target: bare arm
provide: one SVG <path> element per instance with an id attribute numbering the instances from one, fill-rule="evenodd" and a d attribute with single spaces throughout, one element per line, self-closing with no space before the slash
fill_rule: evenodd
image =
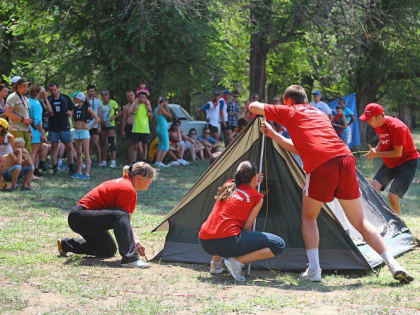
<path id="1" fill-rule="evenodd" d="M 378 157 L 385 158 L 398 158 L 402 156 L 403 150 L 403 146 L 398 146 L 393 148 L 393 150 L 387 151 L 377 151 L 377 148 L 372 148 L 369 144 L 369 152 L 365 155 L 363 156 L 369 159 L 373 159 Z"/>
<path id="2" fill-rule="evenodd" d="M 353 114 L 351 114 L 350 117 L 350 122 L 348 123 L 348 127 L 349 126 L 354 122 L 355 118 Z"/>
<path id="3" fill-rule="evenodd" d="M 264 108 L 264 104 L 259 102 L 252 102 L 249 106 L 248 108 L 249 112 L 250 112 L 257 115 L 265 116 Z"/>
<path id="4" fill-rule="evenodd" d="M 24 118 L 14 113 L 14 109 L 11 107 L 6 105 L 5 110 L 5 116 L 9 118 L 10 120 L 18 122 L 21 122 L 29 126 L 32 122 L 32 120 L 31 118 L 27 118 L 23 119 Z"/>
<path id="5" fill-rule="evenodd" d="M 93 123 L 91 128 L 93 128 L 93 127 L 96 123 L 100 122 L 100 120 L 98 116 L 99 115 L 96 115 L 94 111 L 89 107 L 88 110 L 89 114 L 94 118 L 95 122 Z"/>
<path id="6" fill-rule="evenodd" d="M 260 211 L 263 204 L 263 198 L 261 198 L 257 204 L 251 211 L 244 225 L 243 230 L 249 231 L 252 227 L 255 220 L 255 219 Z"/>

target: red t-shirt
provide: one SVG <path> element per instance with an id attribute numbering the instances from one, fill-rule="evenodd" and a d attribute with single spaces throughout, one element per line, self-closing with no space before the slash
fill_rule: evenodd
<path id="1" fill-rule="evenodd" d="M 286 127 L 297 150 L 302 159 L 305 172 L 309 174 L 322 164 L 338 156 L 351 155 L 351 152 L 345 143 L 339 137 L 333 127 L 329 118 L 325 114 L 309 104 L 300 104 L 291 106 L 279 105 L 271 105 L 265 104 L 264 109 L 267 121 L 274 121 L 281 124 Z"/>
<path id="2" fill-rule="evenodd" d="M 137 202 L 137 194 L 131 182 L 127 177 L 124 177 L 104 182 L 88 192 L 83 198 L 79 200 L 77 204 L 89 210 L 114 209 L 123 209 L 129 213 L 133 213 Z"/>
<path id="3" fill-rule="evenodd" d="M 411 133 L 409 129 L 403 122 L 396 118 L 388 116 L 385 116 L 385 123 L 381 126 L 374 129 L 379 138 L 380 142 L 377 151 L 389 151 L 393 150 L 396 146 L 403 146 L 402 156 L 398 158 L 382 158 L 384 163 L 387 167 L 392 169 L 400 165 L 409 160 L 418 158 L 419 154 L 414 144 Z"/>
<path id="4" fill-rule="evenodd" d="M 252 209 L 253 209 L 263 196 L 256 190 L 246 184 L 242 184 L 237 189 L 230 197 L 223 201 L 217 200 L 208 219 L 202 224 L 199 235 L 199 239 L 216 239 L 230 237 L 238 235 L 242 232 L 243 227 Z"/>

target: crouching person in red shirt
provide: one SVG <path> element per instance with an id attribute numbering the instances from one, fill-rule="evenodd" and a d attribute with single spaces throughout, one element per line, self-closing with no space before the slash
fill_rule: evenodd
<path id="1" fill-rule="evenodd" d="M 102 257 L 111 257 L 115 255 L 117 248 L 109 230 L 113 229 L 114 233 L 122 259 L 121 263 L 123 267 L 147 268 L 151 266 L 139 259 L 139 254 L 144 256 L 144 248 L 133 230 L 130 222 L 137 203 L 137 190 L 147 190 L 155 176 L 155 170 L 148 164 L 141 161 L 131 166 L 125 166 L 123 170 L 123 177 L 105 182 L 88 192 L 71 210 L 68 217 L 69 226 L 75 232 L 80 234 L 83 238 L 65 238 L 57 241 L 59 253 L 64 256 L 69 252 Z"/>
<path id="2" fill-rule="evenodd" d="M 360 190 L 356 172 L 356 161 L 348 147 L 339 137 L 333 128 L 329 119 L 326 115 L 309 104 L 305 104 L 307 97 L 305 90 L 300 85 L 292 85 L 285 90 L 283 97 L 284 105 L 271 105 L 255 102 L 250 104 L 249 109 L 252 113 L 265 116 L 268 121 L 274 121 L 285 126 L 289 132 L 291 140 L 277 134 L 269 124 L 263 122 L 262 131 L 285 149 L 301 156 L 306 174 L 306 184 L 303 191 L 302 212 L 302 232 L 309 263 L 307 270 L 300 276 L 311 281 L 321 281 L 321 273 L 318 250 L 319 240 L 319 233 L 316 219 L 323 203 L 332 201 L 336 197 L 339 201 L 349 221 L 362 235 L 367 243 L 381 256 L 393 275 L 394 279 L 404 282 L 410 282 L 414 280 L 395 259 L 387 248 L 383 240 L 372 224 L 365 218 L 362 207 Z"/>
<path id="3" fill-rule="evenodd" d="M 242 271 L 243 264 L 252 262 L 263 259 L 272 258 L 280 254 L 285 246 L 284 240 L 278 236 L 268 233 L 255 231 L 251 231 L 253 223 L 259 212 L 263 203 L 263 195 L 256 190 L 257 185 L 262 181 L 262 174 L 258 174 L 255 166 L 250 161 L 243 161 L 238 167 L 234 176 L 234 180 L 227 181 L 224 185 L 219 188 L 215 198 L 217 200 L 209 217 L 202 225 L 199 235 L 201 245 L 206 252 L 214 257 L 211 263 L 211 273 L 222 273 L 226 267 L 235 280 L 240 281 L 245 281 Z"/>
<path id="4" fill-rule="evenodd" d="M 381 105 L 375 103 L 371 103 L 366 106 L 364 113 L 359 119 L 364 121 L 374 129 L 379 138 L 379 142 L 376 148 L 370 148 L 369 152 L 364 156 L 369 159 L 382 158 L 383 164 L 379 169 L 372 180 L 372 184 L 376 191 L 381 192 L 391 183 L 388 195 L 391 208 L 399 215 L 400 213 L 400 200 L 406 193 L 415 175 L 416 171 L 419 154 L 415 146 L 410 130 L 403 122 L 396 118 L 390 116 L 384 115 L 384 110 Z"/>

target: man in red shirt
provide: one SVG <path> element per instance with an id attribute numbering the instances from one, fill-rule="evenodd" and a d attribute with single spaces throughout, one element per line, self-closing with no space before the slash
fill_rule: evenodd
<path id="1" fill-rule="evenodd" d="M 419 154 L 414 144 L 410 130 L 403 122 L 396 118 L 390 116 L 384 115 L 384 110 L 381 105 L 375 103 L 371 103 L 366 106 L 364 113 L 359 119 L 365 122 L 374 129 L 379 138 L 379 142 L 376 148 L 372 148 L 369 144 L 369 152 L 364 156 L 369 159 L 382 158 L 383 164 L 376 173 L 372 182 L 372 186 L 379 192 L 384 190 L 388 185 L 392 181 L 388 194 L 390 205 L 396 214 L 400 214 L 400 200 L 407 191 L 415 175 Z"/>
<path id="2" fill-rule="evenodd" d="M 346 144 L 339 138 L 327 116 L 309 104 L 304 104 L 307 97 L 305 90 L 301 86 L 293 85 L 286 89 L 283 95 L 283 101 L 285 105 L 270 105 L 257 102 L 251 103 L 249 108 L 252 113 L 265 116 L 267 120 L 276 122 L 285 126 L 289 132 L 291 139 L 286 138 L 276 133 L 269 124 L 263 123 L 261 130 L 285 149 L 301 156 L 304 165 L 303 167 L 307 174 L 302 203 L 302 232 L 309 262 L 309 267 L 301 276 L 311 281 L 321 281 L 321 273 L 318 250 L 319 240 L 319 233 L 316 220 L 323 203 L 332 201 L 335 196 L 339 201 L 352 225 L 360 232 L 366 241 L 383 259 L 388 266 L 395 279 L 405 282 L 414 280 L 400 265 L 388 250 L 383 240 L 374 227 L 364 216 L 360 195 L 360 191 L 356 173 L 356 162 Z"/>

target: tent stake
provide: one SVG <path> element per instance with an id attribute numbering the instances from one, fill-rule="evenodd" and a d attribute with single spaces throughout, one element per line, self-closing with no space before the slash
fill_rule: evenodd
<path id="1" fill-rule="evenodd" d="M 260 155 L 259 172 L 257 173 L 261 173 L 262 172 L 263 160 L 264 151 L 265 139 L 265 134 L 263 134 L 262 137 L 262 142 Z M 251 268 L 251 263 L 249 263 L 247 267 L 247 274 L 249 277 Z M 256 218 L 253 223 L 253 226 L 252 231 L 255 231 L 256 225 Z M 258 187 L 257 188 L 258 192 L 260 192 L 260 187 L 261 183 L 258 183 Z"/>

